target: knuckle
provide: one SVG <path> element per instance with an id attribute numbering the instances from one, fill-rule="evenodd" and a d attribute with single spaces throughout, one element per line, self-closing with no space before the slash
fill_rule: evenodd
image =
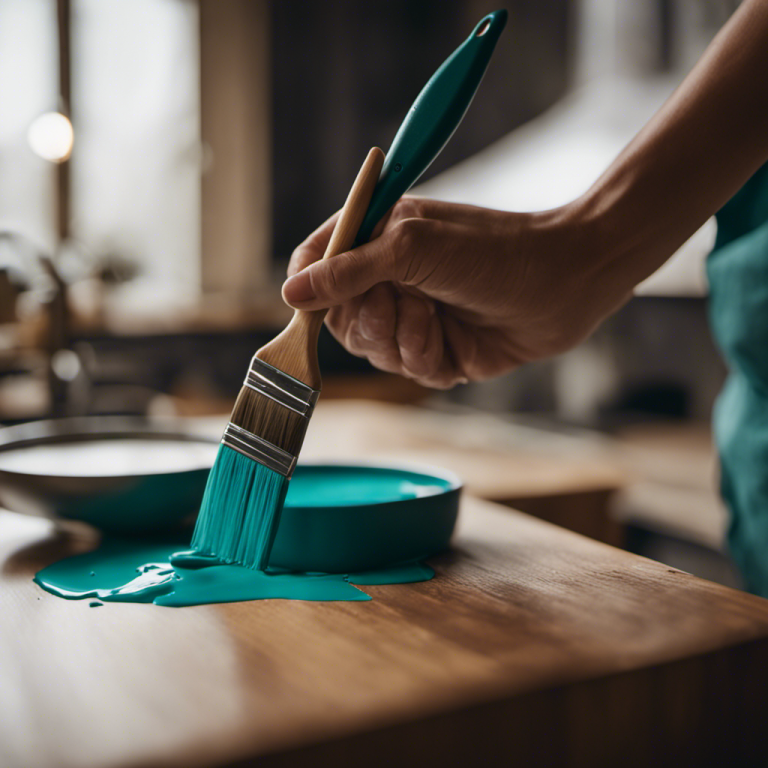
<path id="1" fill-rule="evenodd" d="M 397 340 L 400 347 L 406 352 L 418 357 L 421 364 L 425 362 L 423 358 L 427 341 L 425 333 L 420 329 L 412 328 L 403 333 L 398 334 Z"/>
<path id="2" fill-rule="evenodd" d="M 339 265 L 332 260 L 328 260 L 323 263 L 322 268 L 313 270 L 310 274 L 310 279 L 316 294 L 327 298 L 333 301 L 340 297 L 341 273 L 340 275 Z"/>
<path id="3" fill-rule="evenodd" d="M 394 230 L 394 241 L 399 254 L 407 254 L 417 248 L 421 239 L 422 227 L 423 221 L 417 218 L 407 218 L 398 222 Z"/>
<path id="4" fill-rule="evenodd" d="M 389 339 L 393 337 L 393 323 L 391 318 L 382 314 L 369 312 L 361 313 L 360 323 L 365 332 L 365 336 L 373 341 L 380 340 Z"/>
<path id="5" fill-rule="evenodd" d="M 397 219 L 400 220 L 423 217 L 424 206 L 421 200 L 415 197 L 402 197 L 396 205 L 394 213 Z"/>

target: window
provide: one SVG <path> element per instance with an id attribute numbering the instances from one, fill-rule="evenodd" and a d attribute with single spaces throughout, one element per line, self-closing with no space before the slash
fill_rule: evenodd
<path id="1" fill-rule="evenodd" d="M 185 0 L 71 0 L 71 115 L 74 128 L 74 147 L 71 164 L 69 235 L 89 261 L 113 255 L 134 263 L 139 275 L 123 291 L 133 302 L 186 301 L 200 294 L 200 183 L 198 3 Z M 57 246 L 56 165 L 34 154 L 28 138 L 29 126 L 42 114 L 60 109 L 56 0 L 0 0 L 0 229 L 14 231 L 52 252 Z"/>

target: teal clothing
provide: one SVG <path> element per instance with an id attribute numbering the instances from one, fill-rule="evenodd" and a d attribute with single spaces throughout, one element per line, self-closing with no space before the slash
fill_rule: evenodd
<path id="1" fill-rule="evenodd" d="M 750 591 L 768 598 L 768 164 L 757 172 L 747 183 L 717 214 L 718 232 L 715 248 L 708 259 L 707 271 L 710 288 L 710 321 L 716 341 L 728 365 L 729 377 L 715 407 L 713 418 L 714 435 L 720 457 L 721 492 L 731 514 L 728 537 L 731 553 Z"/>

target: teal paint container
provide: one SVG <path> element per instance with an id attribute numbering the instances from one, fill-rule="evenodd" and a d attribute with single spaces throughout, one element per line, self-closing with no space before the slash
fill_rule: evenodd
<path id="1" fill-rule="evenodd" d="M 397 563 L 422 559 L 443 551 L 448 547 L 458 517 L 461 483 L 458 477 L 449 472 L 437 469 L 366 464 L 305 464 L 297 468 L 288 492 L 270 558 L 269 565 L 288 569 L 339 573 L 374 569 Z"/>

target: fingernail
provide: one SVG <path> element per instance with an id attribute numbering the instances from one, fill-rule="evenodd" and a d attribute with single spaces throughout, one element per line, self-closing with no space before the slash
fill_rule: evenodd
<path id="1" fill-rule="evenodd" d="M 306 269 L 291 277 L 284 283 L 282 291 L 285 300 L 291 303 L 301 303 L 317 298 L 313 290 L 308 270 Z"/>

